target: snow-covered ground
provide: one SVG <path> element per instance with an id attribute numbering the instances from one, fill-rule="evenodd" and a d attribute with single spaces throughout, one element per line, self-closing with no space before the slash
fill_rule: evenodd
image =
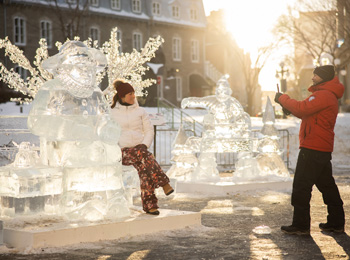
<path id="1" fill-rule="evenodd" d="M 334 170 L 338 172 L 350 172 L 350 166 L 350 113 L 339 113 L 335 129 L 335 143 L 333 155 L 333 162 Z M 290 145 L 289 150 L 290 168 L 294 170 L 299 150 L 299 142 L 298 135 L 300 124 L 300 120 L 292 116 L 287 119 L 276 119 L 275 126 L 279 129 L 288 129 L 290 136 Z M 0 104 L 0 116 L 25 116 L 29 113 L 30 105 L 19 106 L 14 103 L 8 103 L 4 104 Z M 192 109 L 184 110 L 195 119 L 201 122 L 205 110 L 199 109 L 200 110 Z M 251 120 L 253 129 L 260 129 L 263 125 L 261 117 L 252 117 Z M 150 113 L 157 113 L 157 108 L 151 107 L 144 107 Z M 0 128 L 4 128 L 4 126 L 0 123 Z"/>

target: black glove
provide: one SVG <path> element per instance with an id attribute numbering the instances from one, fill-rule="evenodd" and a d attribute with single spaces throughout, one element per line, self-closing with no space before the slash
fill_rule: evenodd
<path id="1" fill-rule="evenodd" d="M 291 114 L 291 112 L 285 108 L 283 106 L 282 109 L 283 113 L 287 116 Z"/>
<path id="2" fill-rule="evenodd" d="M 279 104 L 281 103 L 278 101 L 281 95 L 283 95 L 283 93 L 279 92 L 277 92 L 275 96 L 274 101 Z"/>
<path id="3" fill-rule="evenodd" d="M 134 147 L 142 150 L 147 150 L 148 149 L 146 145 L 144 144 L 139 144 Z"/>

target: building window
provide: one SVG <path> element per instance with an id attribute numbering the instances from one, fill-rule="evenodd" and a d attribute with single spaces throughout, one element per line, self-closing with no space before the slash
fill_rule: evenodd
<path id="1" fill-rule="evenodd" d="M 199 62 L 199 41 L 197 40 L 191 40 L 191 61 L 194 62 Z"/>
<path id="2" fill-rule="evenodd" d="M 74 32 L 75 32 L 75 28 L 74 24 L 67 24 L 66 27 L 67 36 L 69 39 L 73 39 L 75 37 Z"/>
<path id="3" fill-rule="evenodd" d="M 99 29 L 95 27 L 90 27 L 90 38 L 92 39 L 93 43 L 94 41 L 98 41 L 99 43 L 99 38 L 100 34 Z"/>
<path id="4" fill-rule="evenodd" d="M 111 8 L 116 10 L 120 10 L 121 8 L 121 0 L 111 0 Z"/>
<path id="5" fill-rule="evenodd" d="M 89 2 L 90 6 L 97 7 L 99 6 L 99 0 L 89 0 Z"/>
<path id="6" fill-rule="evenodd" d="M 173 60 L 176 61 L 181 61 L 181 39 L 177 37 L 174 37 L 173 40 L 173 47 L 172 45 L 173 53 Z"/>
<path id="7" fill-rule="evenodd" d="M 141 50 L 142 46 L 142 34 L 140 33 L 133 33 L 133 48 L 137 50 L 137 51 Z"/>
<path id="8" fill-rule="evenodd" d="M 177 18 L 179 18 L 180 17 L 179 8 L 178 6 L 172 6 L 172 17 Z"/>
<path id="9" fill-rule="evenodd" d="M 152 7 L 152 14 L 155 15 L 160 15 L 160 3 L 158 2 L 153 2 Z"/>
<path id="10" fill-rule="evenodd" d="M 122 34 L 120 30 L 117 30 L 117 34 L 116 37 L 119 42 L 119 50 L 118 48 L 120 54 L 122 51 Z"/>
<path id="11" fill-rule="evenodd" d="M 15 72 L 19 74 L 21 78 L 25 81 L 27 80 L 27 70 L 26 70 L 19 66 L 15 66 L 14 71 L 15 69 Z"/>
<path id="12" fill-rule="evenodd" d="M 132 0 L 132 11 L 135 13 L 141 13 L 141 0 Z"/>
<path id="13" fill-rule="evenodd" d="M 15 17 L 14 20 L 14 43 L 17 45 L 25 45 L 26 43 L 26 23 L 24 19 L 20 17 Z"/>
<path id="14" fill-rule="evenodd" d="M 51 48 L 52 46 L 52 25 L 50 21 L 41 21 L 40 24 L 40 37 L 45 39 L 47 44 L 48 48 Z"/>
<path id="15" fill-rule="evenodd" d="M 181 101 L 182 99 L 182 78 L 178 76 L 175 77 L 176 91 L 176 97 L 177 101 Z"/>
<path id="16" fill-rule="evenodd" d="M 191 9 L 190 12 L 190 17 L 192 21 L 197 21 L 198 17 L 197 16 L 197 10 L 195 9 Z"/>

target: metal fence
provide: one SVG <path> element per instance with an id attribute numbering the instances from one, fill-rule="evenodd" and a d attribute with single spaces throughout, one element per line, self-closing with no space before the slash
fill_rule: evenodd
<path id="1" fill-rule="evenodd" d="M 155 127 L 155 139 L 151 148 L 150 149 L 154 154 L 157 160 L 162 167 L 166 169 L 172 165 L 171 157 L 172 145 L 175 139 L 178 129 L 167 129 L 159 128 Z M 235 168 L 235 164 L 238 160 L 237 153 L 216 153 L 216 160 L 220 171 L 233 171 Z M 279 144 L 280 148 L 283 152 L 281 156 L 288 169 L 289 167 L 289 133 L 287 129 L 278 130 L 279 136 Z M 256 147 L 259 140 L 258 135 L 260 131 L 256 130 L 252 130 L 253 147 Z M 187 130 L 186 132 L 189 136 L 193 136 L 194 132 L 191 130 Z"/>

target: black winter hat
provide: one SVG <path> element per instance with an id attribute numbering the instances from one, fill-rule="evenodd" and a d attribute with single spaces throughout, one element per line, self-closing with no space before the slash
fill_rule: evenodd
<path id="1" fill-rule="evenodd" d="M 335 69 L 333 65 L 323 65 L 325 66 L 320 66 L 315 68 L 313 73 L 317 75 L 321 78 L 324 80 L 322 81 L 328 81 L 333 79 L 335 75 Z"/>

